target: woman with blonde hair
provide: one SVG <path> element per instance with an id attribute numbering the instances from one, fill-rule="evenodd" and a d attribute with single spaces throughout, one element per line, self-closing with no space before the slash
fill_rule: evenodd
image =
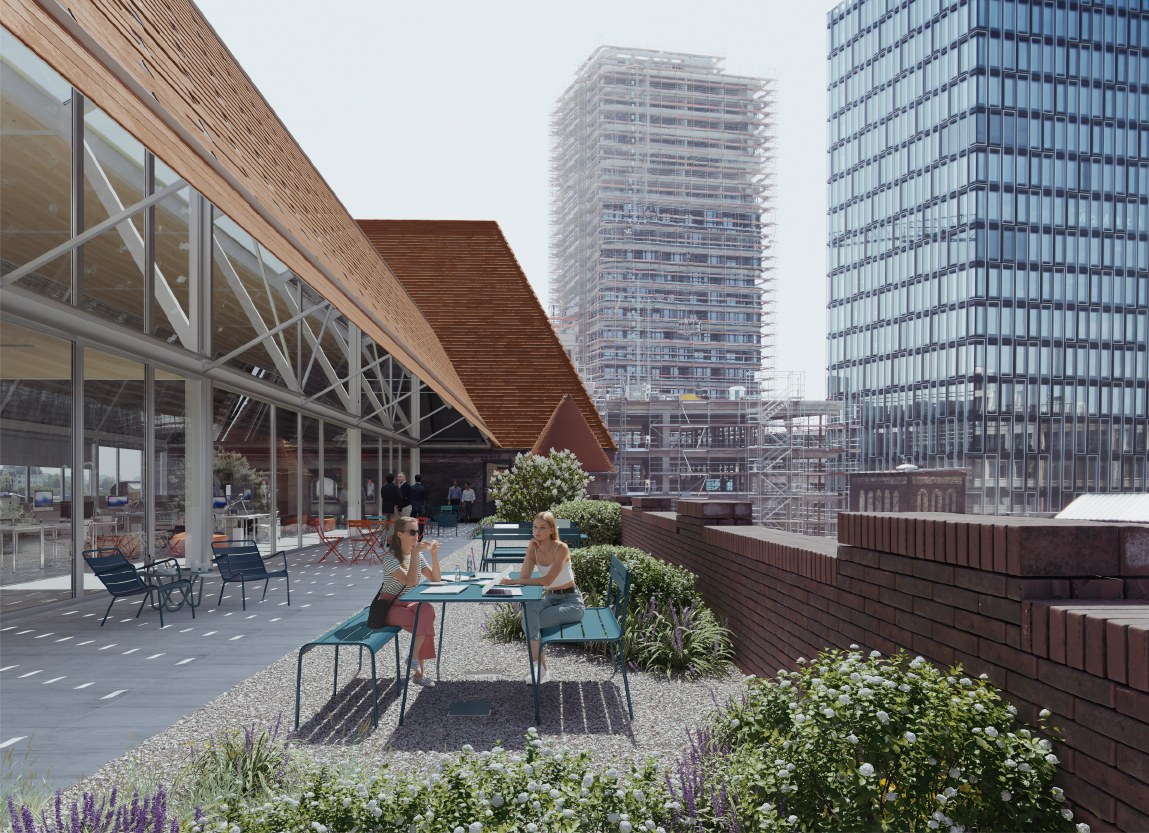
<path id="1" fill-rule="evenodd" d="M 518 579 L 503 578 L 502 583 L 542 586 L 548 590 L 542 600 L 524 602 L 523 629 L 531 643 L 531 657 L 537 657 L 541 665 L 535 676 L 539 684 L 550 680 L 539 642 L 541 629 L 558 625 L 573 624 L 582 620 L 585 610 L 585 603 L 575 583 L 571 565 L 570 551 L 566 544 L 559 540 L 556 519 L 550 511 L 537 513 L 534 519 L 533 532 Z M 532 577 L 537 565 L 542 578 Z M 533 679 L 529 674 L 525 680 L 529 685 Z"/>
<path id="2" fill-rule="evenodd" d="M 418 520 L 408 517 L 401 517 L 396 520 L 389 551 L 383 555 L 383 566 L 385 577 L 380 589 L 379 598 L 394 600 L 419 583 L 420 574 L 432 581 L 441 581 L 441 570 L 438 558 L 439 542 L 429 543 L 419 541 Z M 434 688 L 435 682 L 424 674 L 423 661 L 436 657 L 435 640 L 435 613 L 431 603 L 393 602 L 386 618 L 386 624 L 401 627 L 413 636 L 411 667 L 414 672 L 413 680 L 417 684 Z M 418 631 L 413 631 L 418 610 Z M 430 563 L 424 554 L 430 552 Z"/>

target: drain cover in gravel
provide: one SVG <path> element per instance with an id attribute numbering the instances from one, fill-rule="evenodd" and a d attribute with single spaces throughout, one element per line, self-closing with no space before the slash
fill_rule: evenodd
<path id="1" fill-rule="evenodd" d="M 491 710 L 489 701 L 457 701 L 451 703 L 449 709 L 449 716 L 490 716 Z"/>

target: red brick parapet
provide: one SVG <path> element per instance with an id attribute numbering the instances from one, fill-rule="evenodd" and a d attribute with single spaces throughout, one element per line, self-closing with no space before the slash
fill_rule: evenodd
<path id="1" fill-rule="evenodd" d="M 968 673 L 987 674 L 1019 710 L 1019 718 L 1032 724 L 1041 708 L 1049 708 L 1065 734 L 1060 781 L 1095 830 L 1149 831 L 1149 601 L 1149 530 L 1123 525 L 934 514 L 841 513 L 840 542 L 740 525 L 738 503 L 720 501 L 679 501 L 677 513 L 623 507 L 623 542 L 695 572 L 699 593 L 735 634 L 738 666 L 746 673 L 773 674 L 827 647 L 847 648 L 851 643 L 890 654 L 902 649 L 942 665 L 961 663 Z"/>

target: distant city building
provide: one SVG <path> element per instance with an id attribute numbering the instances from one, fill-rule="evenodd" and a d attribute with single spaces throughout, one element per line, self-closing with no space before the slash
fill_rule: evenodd
<path id="1" fill-rule="evenodd" d="M 829 391 L 855 419 L 863 469 L 890 470 L 904 457 L 924 468 L 969 467 L 969 511 L 991 513 L 1056 512 L 1084 492 L 1144 491 L 1146 487 L 1146 314 L 1149 309 L 1149 87 L 1149 58 L 1142 55 L 1149 18 L 1123 4 L 1048 5 L 980 0 L 956 4 L 921 1 L 902 4 L 866 0 L 838 5 L 829 15 Z"/>
<path id="2" fill-rule="evenodd" d="M 723 58 L 601 46 L 580 69 L 575 80 L 557 102 L 552 121 L 551 312 L 558 331 L 573 340 L 575 365 L 595 396 L 672 396 L 688 394 L 723 400 L 755 378 L 769 352 L 771 333 L 768 280 L 772 81 L 724 74 Z"/>
<path id="3" fill-rule="evenodd" d="M 905 513 L 938 512 L 966 514 L 966 469 L 931 470 L 908 467 L 912 470 L 876 471 L 861 472 L 851 476 L 849 490 L 849 511 L 900 512 Z"/>

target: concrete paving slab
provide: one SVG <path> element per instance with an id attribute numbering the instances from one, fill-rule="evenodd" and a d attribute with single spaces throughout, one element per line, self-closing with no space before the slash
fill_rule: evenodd
<path id="1" fill-rule="evenodd" d="M 239 590 L 230 585 L 219 603 L 219 581 L 208 579 L 194 621 L 188 608 L 164 614 L 163 629 L 157 612 L 147 607 L 137 620 L 137 602 L 117 602 L 104 627 L 99 626 L 108 602 L 105 594 L 86 597 L 60 608 L 0 612 L 0 744 L 16 736 L 31 737 L 38 773 L 50 768 L 58 788 L 90 773 L 128 748 L 159 732 L 364 607 L 383 578 L 378 565 L 314 564 L 323 551 L 317 548 L 288 554 L 292 602 L 288 606 L 282 582 L 272 582 L 266 601 L 259 601 L 263 586 L 249 586 L 247 610 L 242 609 Z M 440 559 L 453 566 L 456 552 L 464 556 L 473 541 L 461 536 L 444 540 Z M 12 746 L 24 748 L 26 740 Z"/>

